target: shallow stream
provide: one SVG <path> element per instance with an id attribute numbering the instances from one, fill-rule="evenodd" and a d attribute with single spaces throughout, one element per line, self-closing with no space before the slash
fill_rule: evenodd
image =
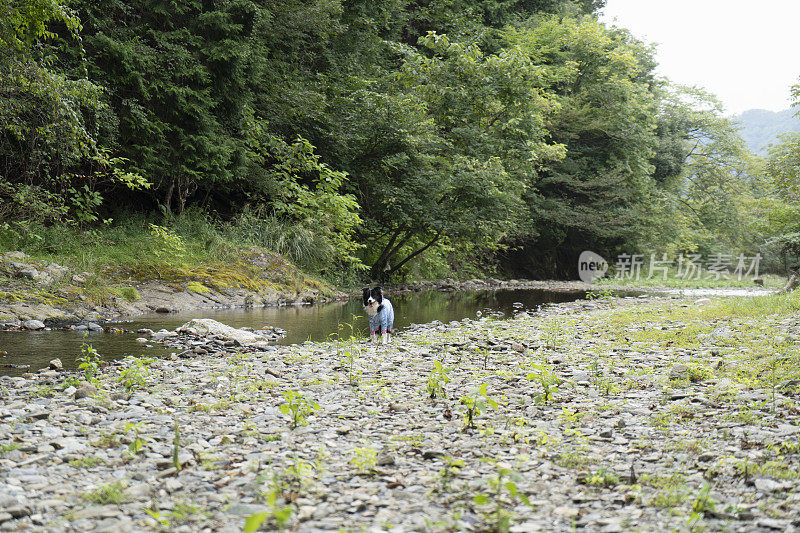
<path id="1" fill-rule="evenodd" d="M 359 297 L 347 301 L 317 305 L 273 307 L 246 309 L 203 309 L 182 313 L 144 315 L 127 322 L 118 323 L 118 327 L 133 332 L 140 328 L 173 330 L 193 318 L 211 318 L 236 328 L 249 327 L 257 329 L 267 326 L 275 326 L 286 330 L 287 334 L 278 344 L 288 344 L 328 340 L 337 336 L 350 337 L 353 333 L 367 334 L 367 327 Z M 65 331 L 0 331 L 0 375 L 17 375 L 47 367 L 50 359 L 59 358 L 66 369 L 74 369 L 83 345 L 89 345 L 106 359 L 117 359 L 132 355 L 162 356 L 170 351 L 158 343 L 142 343 L 135 341 L 141 334 Z M 413 323 L 425 323 L 437 320 L 444 322 L 491 315 L 509 317 L 522 310 L 536 310 L 541 304 L 571 301 L 586 298 L 584 291 L 558 291 L 527 289 L 515 290 L 456 292 L 429 291 L 404 295 L 390 295 L 395 309 L 395 330 L 399 331 Z"/>

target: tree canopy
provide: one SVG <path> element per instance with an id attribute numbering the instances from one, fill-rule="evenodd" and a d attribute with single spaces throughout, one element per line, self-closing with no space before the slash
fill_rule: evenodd
<path id="1" fill-rule="evenodd" d="M 326 272 L 348 269 L 374 279 L 442 275 L 451 271 L 496 268 L 515 275 L 570 277 L 579 253 L 587 248 L 606 254 L 660 247 L 674 251 L 725 246 L 754 247 L 756 225 L 736 223 L 754 212 L 756 199 L 779 201 L 763 178 L 765 171 L 787 195 L 796 183 L 796 140 L 787 139 L 772 151 L 765 167 L 749 155 L 714 97 L 693 88 L 679 88 L 656 76 L 653 47 L 597 20 L 602 0 L 497 0 L 433 2 L 426 0 L 344 0 L 108 1 L 4 1 L 0 5 L 0 199 L 7 232 L 29 223 L 96 225 L 124 209 L 172 216 L 192 207 L 222 219 L 308 235 L 321 252 L 313 268 Z"/>

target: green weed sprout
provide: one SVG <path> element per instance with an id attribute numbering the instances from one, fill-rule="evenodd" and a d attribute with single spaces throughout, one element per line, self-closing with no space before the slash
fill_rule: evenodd
<path id="1" fill-rule="evenodd" d="M 306 398 L 298 392 L 293 390 L 289 390 L 282 393 L 286 402 L 279 407 L 282 413 L 289 416 L 291 429 L 296 429 L 298 426 L 306 424 L 306 417 L 314 411 L 319 409 L 319 405 L 315 402 Z"/>
<path id="2" fill-rule="evenodd" d="M 447 394 L 444 386 L 451 381 L 448 374 L 452 371 L 452 368 L 445 367 L 438 361 L 434 361 L 434 368 L 428 378 L 427 383 L 427 393 L 431 399 L 440 398 L 446 398 Z"/>
<path id="3" fill-rule="evenodd" d="M 91 345 L 87 343 L 83 343 L 81 346 L 81 351 L 82 355 L 76 359 L 79 364 L 78 368 L 84 372 L 84 376 L 87 382 L 97 382 L 96 376 L 100 367 L 101 357 Z"/>
<path id="4" fill-rule="evenodd" d="M 461 402 L 465 407 L 464 418 L 465 426 L 464 430 L 476 428 L 475 419 L 490 407 L 496 410 L 499 404 L 487 394 L 488 384 L 483 384 L 479 387 L 470 389 L 469 393 L 461 398 Z"/>
<path id="5" fill-rule="evenodd" d="M 519 491 L 516 484 L 521 478 L 519 474 L 506 467 L 496 465 L 496 475 L 491 476 L 487 479 L 488 493 L 477 493 L 473 498 L 474 503 L 479 506 L 490 506 L 492 510 L 484 514 L 487 523 L 490 527 L 490 531 L 501 532 L 509 532 L 513 519 L 513 514 L 505 505 L 504 500 L 510 500 L 513 505 L 518 501 L 528 506 L 533 507 L 527 496 Z"/>

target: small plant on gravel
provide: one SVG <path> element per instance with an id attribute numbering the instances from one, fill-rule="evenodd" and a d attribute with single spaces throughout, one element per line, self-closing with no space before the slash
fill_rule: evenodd
<path id="1" fill-rule="evenodd" d="M 122 384 L 129 393 L 139 389 L 144 389 L 146 385 L 145 377 L 150 374 L 145 362 L 139 359 L 133 357 L 129 357 L 125 359 L 129 366 L 121 371 L 117 381 Z"/>
<path id="2" fill-rule="evenodd" d="M 452 368 L 445 367 L 438 361 L 434 361 L 434 368 L 431 372 L 427 381 L 427 393 L 430 399 L 441 398 L 446 398 L 447 396 L 445 385 L 450 382 L 449 374 L 452 370 Z"/>
<path id="3" fill-rule="evenodd" d="M 711 485 L 707 485 L 698 492 L 692 504 L 692 512 L 703 514 L 715 511 L 716 502 L 710 495 Z"/>
<path id="4" fill-rule="evenodd" d="M 545 347 L 551 349 L 557 349 L 560 342 L 561 332 L 561 327 L 560 323 L 554 320 L 550 320 L 550 321 L 543 323 L 541 327 L 542 333 L 542 337 L 545 342 Z"/>
<path id="5" fill-rule="evenodd" d="M 454 459 L 450 457 L 443 457 L 444 466 L 439 473 L 440 487 L 440 492 L 449 492 L 451 488 L 451 483 L 465 465 L 464 461 L 460 459 Z"/>
<path id="6" fill-rule="evenodd" d="M 100 438 L 96 441 L 92 441 L 91 444 L 96 447 L 101 448 L 113 448 L 120 445 L 120 435 L 116 432 L 105 432 L 101 434 Z"/>
<path id="7" fill-rule="evenodd" d="M 352 386 L 357 387 L 359 383 L 359 375 L 360 373 L 356 367 L 356 358 L 360 355 L 354 344 L 350 344 L 349 346 L 340 352 L 340 365 L 347 371 L 348 383 Z"/>
<path id="8" fill-rule="evenodd" d="M 20 447 L 20 443 L 16 442 L 10 442 L 6 443 L 0 444 L 0 457 Z"/>
<path id="9" fill-rule="evenodd" d="M 619 482 L 619 478 L 613 471 L 602 468 L 593 473 L 588 474 L 583 480 L 586 485 L 600 487 L 611 487 L 616 486 Z"/>
<path id="10" fill-rule="evenodd" d="M 696 532 L 703 531 L 707 528 L 700 523 L 706 514 L 714 512 L 716 503 L 710 496 L 710 486 L 706 485 L 703 489 L 701 489 L 695 497 L 692 503 L 692 508 L 687 524 L 689 531 Z"/>
<path id="11" fill-rule="evenodd" d="M 90 468 L 104 464 L 105 464 L 105 460 L 101 458 L 97 457 L 90 456 L 88 457 L 82 457 L 84 458 L 70 460 L 68 464 L 75 468 Z"/>
<path id="12" fill-rule="evenodd" d="M 603 378 L 595 379 L 594 383 L 598 391 L 605 396 L 610 396 L 619 392 L 619 388 L 616 386 L 612 380 Z"/>
<path id="13" fill-rule="evenodd" d="M 489 384 L 482 384 L 481 386 L 470 389 L 469 394 L 462 396 L 461 400 L 461 404 L 465 406 L 464 416 L 465 430 L 476 428 L 475 419 L 490 407 L 497 410 L 498 405 L 496 401 L 489 396 L 487 390 Z"/>
<path id="14" fill-rule="evenodd" d="M 592 375 L 595 379 L 599 379 L 603 374 L 603 372 L 600 366 L 600 350 L 596 349 L 593 353 L 592 361 L 590 366 L 590 370 Z"/>
<path id="15" fill-rule="evenodd" d="M 377 464 L 377 452 L 371 447 L 355 447 L 352 453 L 353 455 L 350 462 L 357 470 L 360 474 L 369 475 L 374 474 Z"/>
<path id="16" fill-rule="evenodd" d="M 126 498 L 124 493 L 125 487 L 122 481 L 115 481 L 115 482 L 103 485 L 84 495 L 84 498 L 98 504 L 119 504 L 125 502 Z"/>
<path id="17" fill-rule="evenodd" d="M 259 486 L 268 480 L 267 491 L 260 491 L 260 498 L 270 506 L 273 511 L 277 511 L 280 516 L 285 508 L 280 502 L 287 502 L 289 516 L 293 511 L 292 502 L 296 501 L 305 491 L 309 490 L 315 481 L 315 467 L 318 473 L 321 468 L 318 460 L 316 467 L 306 460 L 296 458 L 285 470 L 274 470 L 257 476 L 256 482 Z M 276 521 L 281 522 L 271 515 Z"/>
<path id="18" fill-rule="evenodd" d="M 47 384 L 44 384 L 37 387 L 36 390 L 30 392 L 26 395 L 28 399 L 43 398 L 48 398 L 53 396 L 55 392 L 55 388 L 51 385 Z"/>
<path id="19" fill-rule="evenodd" d="M 314 482 L 314 476 L 315 466 L 306 460 L 296 458 L 286 469 L 281 472 L 276 473 L 273 478 L 273 482 L 276 487 L 280 487 L 284 492 L 293 493 L 299 493 L 308 489 Z"/>
<path id="20" fill-rule="evenodd" d="M 771 349 L 772 353 L 769 359 L 768 366 L 767 381 L 771 394 L 772 413 L 776 412 L 776 391 L 782 375 L 778 370 L 782 370 L 783 362 L 787 359 L 786 352 L 786 346 L 783 344 L 779 345 L 773 345 Z"/>
<path id="21" fill-rule="evenodd" d="M 294 506 L 285 503 L 282 490 L 278 487 L 276 487 L 264 494 L 264 500 L 270 511 L 250 515 L 246 518 L 243 530 L 246 533 L 256 533 L 266 521 L 271 519 L 277 526 L 279 530 L 283 531 L 294 513 Z"/>
<path id="22" fill-rule="evenodd" d="M 83 343 L 81 346 L 81 356 L 75 359 L 78 363 L 78 369 L 83 371 L 86 382 L 97 383 L 96 376 L 100 367 L 101 357 L 91 345 L 87 343 Z"/>
<path id="23" fill-rule="evenodd" d="M 578 426 L 586 413 L 575 410 L 568 407 L 562 407 L 562 412 L 558 416 L 560 424 L 566 427 L 570 428 L 574 428 Z"/>
<path id="24" fill-rule="evenodd" d="M 664 508 L 672 508 L 681 505 L 687 498 L 687 492 L 685 488 L 686 487 L 679 486 L 675 487 L 669 487 L 659 490 L 652 498 L 649 503 L 652 506 Z"/>
<path id="25" fill-rule="evenodd" d="M 528 506 L 533 507 L 526 495 L 518 491 L 516 483 L 522 478 L 519 474 L 506 467 L 495 465 L 497 472 L 486 480 L 488 491 L 484 493 L 479 493 L 473 496 L 473 501 L 477 506 L 490 507 L 490 511 L 483 513 L 489 532 L 509 532 L 514 517 L 512 511 L 507 508 L 506 499 L 514 506 L 518 501 Z"/>
<path id="26" fill-rule="evenodd" d="M 697 383 L 705 381 L 710 379 L 713 377 L 713 373 L 710 369 L 700 365 L 694 364 L 689 364 L 688 367 L 688 378 L 691 383 Z"/>
<path id="27" fill-rule="evenodd" d="M 310 414 L 319 409 L 319 405 L 315 402 L 306 398 L 299 392 L 293 390 L 289 390 L 282 393 L 286 402 L 280 405 L 281 412 L 290 417 L 290 428 L 295 430 L 298 426 L 306 424 L 306 419 Z"/>
<path id="28" fill-rule="evenodd" d="M 550 403 L 563 380 L 556 376 L 548 365 L 542 364 L 532 364 L 533 371 L 527 374 L 527 379 L 531 381 L 537 381 L 542 388 L 542 394 L 537 397 L 537 403 L 540 402 L 546 405 Z"/>
<path id="29" fill-rule="evenodd" d="M 166 516 L 162 516 L 161 512 L 156 510 L 150 509 L 144 509 L 145 512 L 156 522 L 156 526 L 159 531 L 170 531 L 171 527 L 170 528 L 171 524 L 169 520 Z"/>
<path id="30" fill-rule="evenodd" d="M 177 417 L 174 420 L 174 435 L 172 457 L 172 463 L 174 468 L 178 471 L 182 470 L 182 466 L 179 459 L 180 441 L 180 432 Z"/>
<path id="31" fill-rule="evenodd" d="M 153 440 L 148 437 L 144 437 L 140 434 L 141 429 L 137 423 L 127 423 L 124 428 L 124 433 L 133 432 L 133 439 L 129 444 L 128 451 L 131 456 L 134 456 L 141 452 L 146 442 L 150 442 Z"/>
<path id="32" fill-rule="evenodd" d="M 488 364 L 490 352 L 489 350 L 485 348 L 475 347 L 474 350 L 477 356 L 482 356 L 483 365 L 482 367 L 484 371 L 488 368 Z"/>
<path id="33" fill-rule="evenodd" d="M 613 300 L 614 296 L 614 291 L 609 288 L 604 288 L 600 289 L 595 289 L 586 293 L 586 300 L 596 300 L 609 301 Z"/>
<path id="34" fill-rule="evenodd" d="M 194 516 L 205 514 L 202 509 L 190 503 L 182 502 L 177 502 L 167 514 L 172 518 L 172 522 L 176 524 L 181 524 L 189 522 Z"/>

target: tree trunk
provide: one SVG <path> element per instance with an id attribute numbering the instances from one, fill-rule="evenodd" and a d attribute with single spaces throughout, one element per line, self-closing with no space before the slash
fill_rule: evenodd
<path id="1" fill-rule="evenodd" d="M 370 279 L 383 281 L 385 277 L 384 273 L 390 261 L 404 244 L 413 236 L 413 233 L 409 232 L 395 244 L 395 242 L 404 229 L 398 228 L 393 235 L 389 242 L 385 247 L 383 251 L 370 270 Z"/>
<path id="2" fill-rule="evenodd" d="M 399 269 L 412 259 L 425 251 L 433 245 L 440 237 L 441 233 L 437 233 L 435 237 L 431 241 L 421 248 L 408 256 L 402 261 L 389 270 L 388 276 L 390 276 Z"/>
<path id="3" fill-rule="evenodd" d="M 165 209 L 165 215 L 171 214 L 171 205 L 173 193 L 175 186 L 175 182 L 171 180 L 168 185 L 167 190 L 164 196 L 164 201 L 163 205 Z"/>
<path id="4" fill-rule="evenodd" d="M 797 269 L 793 269 L 790 277 L 787 283 L 779 292 L 780 294 L 784 294 L 788 293 L 792 291 L 800 285 L 800 274 Z"/>

